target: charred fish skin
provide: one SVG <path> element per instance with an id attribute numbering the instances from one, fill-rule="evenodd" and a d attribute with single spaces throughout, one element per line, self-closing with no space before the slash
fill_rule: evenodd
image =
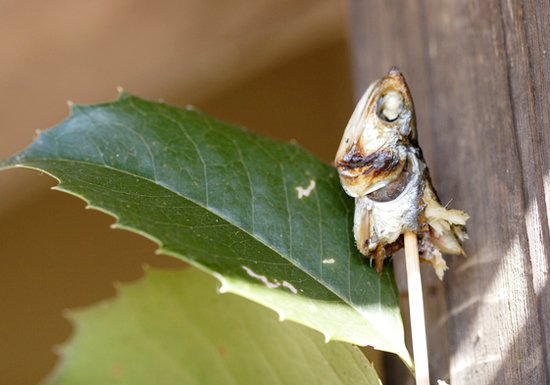
<path id="1" fill-rule="evenodd" d="M 403 234 L 406 229 L 416 232 L 420 240 L 421 259 L 432 264 L 441 279 L 447 267 L 441 253 L 454 254 L 464 254 L 460 243 L 466 238 L 465 227 L 468 215 L 459 210 L 450 210 L 442 206 L 431 183 L 428 170 L 417 141 L 415 112 L 412 98 L 404 77 L 396 68 L 392 68 L 385 77 L 371 84 L 358 103 L 345 130 L 335 158 L 335 164 L 343 187 L 347 194 L 355 198 L 354 233 L 357 247 L 362 254 L 374 260 L 378 271 L 382 269 L 384 261 L 403 246 Z"/>

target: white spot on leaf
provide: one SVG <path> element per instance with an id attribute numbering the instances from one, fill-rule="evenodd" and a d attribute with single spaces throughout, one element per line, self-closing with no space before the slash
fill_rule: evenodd
<path id="1" fill-rule="evenodd" d="M 253 270 L 246 266 L 242 266 L 242 267 L 250 277 L 254 278 L 260 281 L 267 287 L 271 289 L 282 287 L 286 288 L 294 294 L 298 294 L 298 290 L 290 283 L 286 281 L 281 282 L 277 280 L 270 281 L 266 276 L 255 273 Z"/>
<path id="2" fill-rule="evenodd" d="M 280 287 L 280 283 L 276 281 L 272 282 L 265 276 L 255 273 L 253 270 L 246 266 L 242 266 L 242 268 L 246 271 L 248 275 L 256 279 L 257 279 L 263 283 L 269 288 L 276 288 Z"/>
<path id="3" fill-rule="evenodd" d="M 335 263 L 335 259 L 331 258 L 327 258 L 329 259 L 323 259 L 322 262 L 324 264 L 333 264 Z"/>
<path id="4" fill-rule="evenodd" d="M 306 188 L 300 186 L 296 187 L 296 190 L 298 194 L 298 198 L 301 199 L 304 197 L 308 197 L 316 186 L 316 184 L 315 180 L 312 179 L 307 187 L 304 187 Z"/>
<path id="5" fill-rule="evenodd" d="M 290 283 L 286 281 L 283 281 L 282 284 L 282 286 L 290 290 L 293 294 L 297 294 L 298 292 L 298 290 Z"/>

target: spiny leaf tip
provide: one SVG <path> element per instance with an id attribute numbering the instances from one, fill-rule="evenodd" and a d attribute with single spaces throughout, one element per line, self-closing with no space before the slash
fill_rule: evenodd
<path id="1" fill-rule="evenodd" d="M 122 86 L 117 86 L 116 89 L 118 94 L 117 99 L 118 100 L 122 100 L 131 97 L 132 95 L 125 90 Z"/>

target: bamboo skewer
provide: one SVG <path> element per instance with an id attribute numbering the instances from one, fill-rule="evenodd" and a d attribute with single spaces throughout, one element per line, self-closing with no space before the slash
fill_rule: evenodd
<path id="1" fill-rule="evenodd" d="M 411 231 L 405 230 L 404 235 L 406 266 L 409 302 L 411 330 L 415 368 L 416 385 L 430 385 L 427 345 L 422 287 L 419 262 L 417 234 Z"/>

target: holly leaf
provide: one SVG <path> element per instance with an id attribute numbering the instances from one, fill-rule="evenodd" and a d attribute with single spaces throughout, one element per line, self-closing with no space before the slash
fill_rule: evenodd
<path id="1" fill-rule="evenodd" d="M 69 342 L 60 349 L 62 358 L 45 383 L 52 385 L 75 384 L 87 385 L 106 384 L 254 384 L 352 384 L 377 385 L 381 384 L 372 365 L 355 346 L 339 342 L 325 344 L 318 334 L 300 325 L 278 322 L 271 312 L 234 295 L 222 297 L 215 293 L 215 280 L 193 268 L 180 271 L 150 270 L 140 282 L 128 285 L 119 285 L 116 299 L 67 314 L 75 327 L 75 333 Z"/>
<path id="2" fill-rule="evenodd" d="M 411 360 L 404 344 L 404 333 L 392 270 L 388 267 L 378 274 L 355 248 L 352 234 L 353 200 L 346 196 L 339 184 L 335 170 L 317 159 L 298 145 L 281 143 L 222 122 L 201 112 L 148 101 L 123 93 L 116 101 L 103 104 L 72 107 L 70 116 L 56 127 L 40 134 L 33 144 L 20 153 L 0 164 L 0 168 L 23 167 L 42 170 L 60 181 L 56 189 L 81 197 L 93 208 L 114 216 L 117 222 L 112 226 L 136 232 L 158 243 L 158 252 L 180 258 L 216 276 L 221 283 L 220 291 L 234 293 L 274 309 L 282 319 L 292 320 L 322 332 L 327 340 L 334 339 L 396 353 L 411 367 Z"/>

